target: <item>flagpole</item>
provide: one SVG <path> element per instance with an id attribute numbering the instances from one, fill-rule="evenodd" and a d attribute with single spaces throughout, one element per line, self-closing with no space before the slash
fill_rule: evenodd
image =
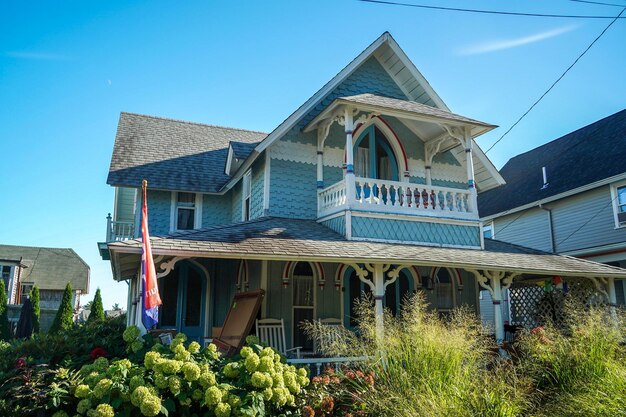
<path id="1" fill-rule="evenodd" d="M 144 296 L 144 278 L 142 272 L 142 267 L 144 266 L 140 265 L 139 274 L 139 278 L 137 284 L 137 301 L 135 313 L 135 319 L 136 325 L 140 330 L 140 334 L 143 335 L 147 333 L 147 330 L 143 323 L 143 318 L 142 320 L 145 299 Z M 140 218 L 140 231 L 141 229 L 141 224 L 143 221 L 143 210 L 144 202 L 146 198 L 147 194 L 147 180 L 143 178 L 142 183 L 142 212 Z M 142 248 L 143 246 L 143 231 L 141 236 L 142 242 Z"/>

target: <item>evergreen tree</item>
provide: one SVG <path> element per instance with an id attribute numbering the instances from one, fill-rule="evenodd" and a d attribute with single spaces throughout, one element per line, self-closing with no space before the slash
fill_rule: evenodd
<path id="1" fill-rule="evenodd" d="M 49 331 L 51 333 L 56 333 L 60 331 L 71 329 L 73 322 L 72 290 L 71 284 L 68 282 L 65 289 L 61 303 L 51 327 Z"/>
<path id="2" fill-rule="evenodd" d="M 4 284 L 4 282 L 0 280 L 0 339 L 7 341 L 10 339 L 10 331 L 8 317 L 8 310 L 7 305 L 8 301 Z"/>
<path id="3" fill-rule="evenodd" d="M 98 321 L 103 321 L 105 318 L 103 306 L 100 289 L 98 288 L 95 295 L 91 308 L 90 315 L 88 316 L 87 323 Z"/>
<path id="4" fill-rule="evenodd" d="M 33 311 L 33 334 L 39 333 L 40 329 L 40 296 L 39 289 L 36 284 L 31 290 L 30 299 L 32 303 Z"/>

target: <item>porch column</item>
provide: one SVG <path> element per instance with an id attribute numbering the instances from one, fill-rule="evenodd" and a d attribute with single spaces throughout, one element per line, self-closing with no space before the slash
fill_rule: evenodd
<path id="1" fill-rule="evenodd" d="M 607 292 L 610 310 L 613 320 L 617 320 L 616 310 L 617 304 L 616 295 L 615 282 L 615 278 L 607 278 Z"/>
<path id="2" fill-rule="evenodd" d="M 346 106 L 344 115 L 345 121 L 346 144 L 345 154 L 346 152 L 346 174 L 345 178 L 346 184 L 346 199 L 348 208 L 350 208 L 352 202 L 356 196 L 356 192 L 354 170 L 353 145 L 353 117 L 352 108 Z"/>
<path id="3" fill-rule="evenodd" d="M 494 322 L 496 343 L 501 344 L 504 340 L 504 325 L 502 313 L 502 292 L 501 283 L 500 279 L 493 279 L 492 282 L 493 293 L 492 294 L 492 300 L 494 308 Z"/>
<path id="4" fill-rule="evenodd" d="M 468 188 L 471 194 L 471 211 L 477 211 L 477 194 L 475 186 L 475 182 L 473 160 L 473 141 L 471 135 L 470 128 L 466 127 L 464 130 L 464 141 L 466 156 L 466 161 Z"/>
<path id="5" fill-rule="evenodd" d="M 425 166 L 425 173 L 426 185 L 430 186 L 431 184 L 432 186 L 431 169 L 431 165 L 429 164 Z"/>
<path id="6" fill-rule="evenodd" d="M 376 327 L 377 339 L 380 340 L 384 337 L 384 312 L 383 303 L 385 291 L 384 278 L 384 266 L 381 264 L 374 264 L 373 267 L 374 294 L 375 304 L 375 311 Z"/>
<path id="7" fill-rule="evenodd" d="M 319 190 L 324 188 L 323 171 L 323 150 L 319 149 L 317 151 L 317 189 Z"/>

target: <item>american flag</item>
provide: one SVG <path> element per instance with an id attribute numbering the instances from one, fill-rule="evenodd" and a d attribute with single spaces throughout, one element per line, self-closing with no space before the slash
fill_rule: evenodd
<path id="1" fill-rule="evenodd" d="M 159 318 L 158 308 L 162 303 L 159 292 L 149 236 L 147 202 L 147 181 L 143 179 L 142 188 L 143 196 L 141 226 L 142 236 L 142 257 L 141 262 L 142 296 L 142 321 L 146 329 L 153 329 L 158 323 Z"/>

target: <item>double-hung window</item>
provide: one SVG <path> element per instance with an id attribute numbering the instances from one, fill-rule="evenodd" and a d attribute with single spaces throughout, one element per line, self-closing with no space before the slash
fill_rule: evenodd
<path id="1" fill-rule="evenodd" d="M 251 171 L 247 171 L 243 178 L 242 203 L 242 220 L 246 221 L 250 220 L 251 192 Z"/>
<path id="2" fill-rule="evenodd" d="M 176 197 L 175 210 L 175 230 L 191 230 L 195 228 L 196 208 L 196 193 L 178 192 Z"/>
<path id="3" fill-rule="evenodd" d="M 626 227 L 626 183 L 621 183 L 616 185 L 611 188 L 615 217 L 616 227 Z"/>

